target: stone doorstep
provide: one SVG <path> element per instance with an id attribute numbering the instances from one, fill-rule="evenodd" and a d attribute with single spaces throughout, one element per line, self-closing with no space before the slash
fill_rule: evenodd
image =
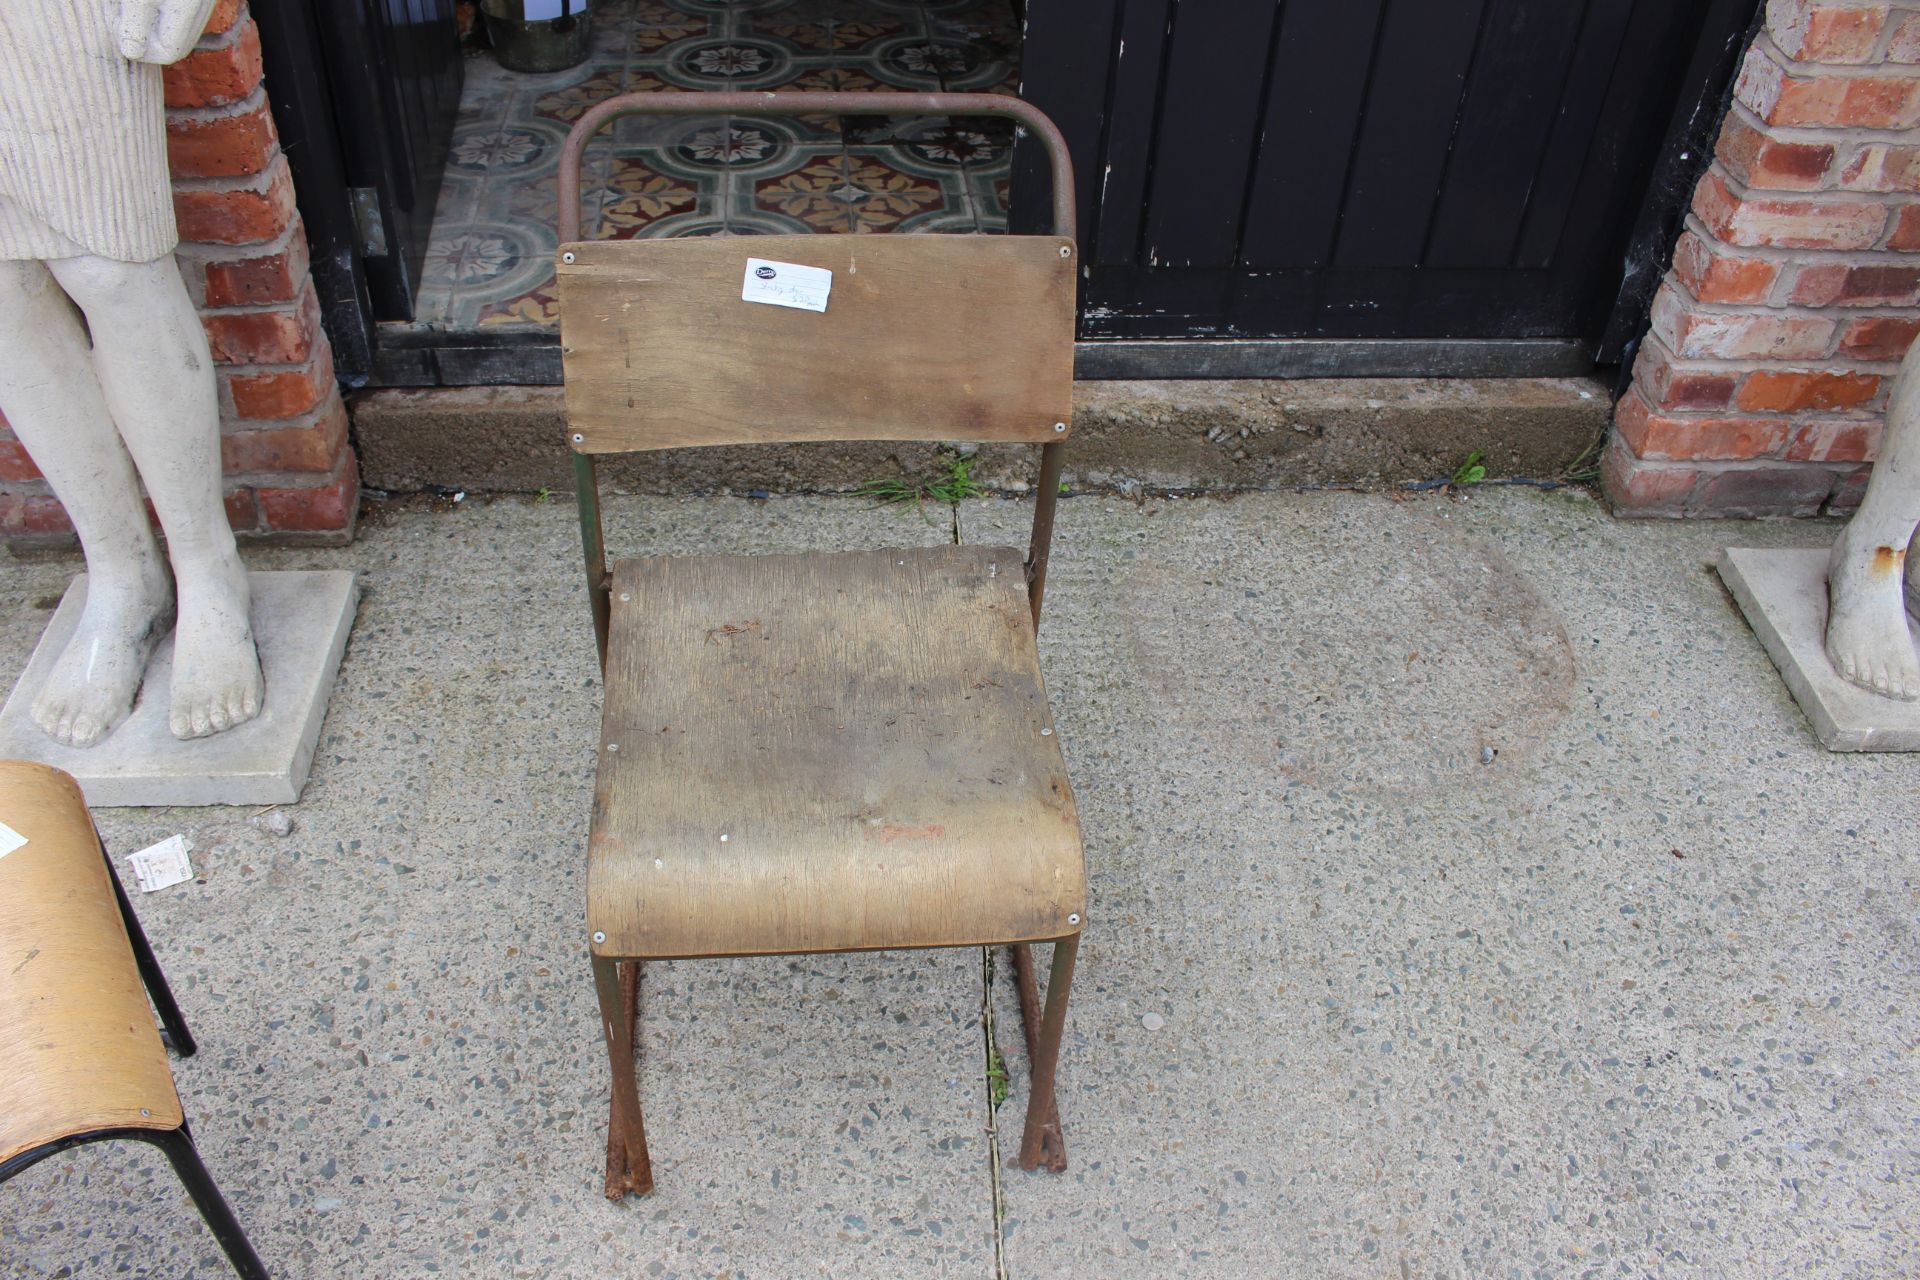
<path id="1" fill-rule="evenodd" d="M 1075 384 L 1076 418 L 1066 462 L 1066 480 L 1075 487 L 1245 490 L 1329 486 L 1375 488 L 1447 477 L 1476 449 L 1493 478 L 1558 476 L 1596 444 L 1611 418 L 1605 385 L 1591 378 L 1425 379 L 1100 381 Z M 545 386 L 388 390 L 362 394 L 350 404 L 365 486 L 402 493 L 442 486 L 476 492 L 569 491 L 563 389 Z M 602 472 L 615 489 L 645 493 L 740 491 L 839 492 L 878 476 L 929 473 L 936 464 L 937 444 L 847 443 L 677 450 L 620 459 Z M 1021 446 L 983 446 L 973 475 L 990 488 L 1020 491 L 1033 480 L 1033 454 Z"/>

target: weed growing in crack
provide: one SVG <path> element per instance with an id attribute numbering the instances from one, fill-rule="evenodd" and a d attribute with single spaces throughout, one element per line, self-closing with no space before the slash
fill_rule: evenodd
<path id="1" fill-rule="evenodd" d="M 929 501 L 951 507 L 963 500 L 984 495 L 987 490 L 970 474 L 976 460 L 973 456 L 950 451 L 943 453 L 938 470 L 930 477 L 919 480 L 903 477 L 887 477 L 866 480 L 857 492 L 883 506 L 913 504 L 923 517 L 929 519 L 924 508 Z"/>

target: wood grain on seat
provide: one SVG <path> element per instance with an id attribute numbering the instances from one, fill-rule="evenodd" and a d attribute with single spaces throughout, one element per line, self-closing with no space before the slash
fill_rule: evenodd
<path id="1" fill-rule="evenodd" d="M 112 1127 L 178 1128 L 184 1119 L 163 1047 L 82 794 L 73 779 L 59 770 L 23 761 L 0 761 L 0 821 L 26 838 L 26 843 L 0 858 L 0 1162 L 61 1137 Z"/>
<path id="2" fill-rule="evenodd" d="M 1071 421 L 1072 341 L 1077 262 L 1071 239 L 1036 236 L 841 236 L 797 235 L 589 242 L 564 245 L 558 281 L 569 432 L 576 451 L 596 453 L 721 444 L 861 440 L 1055 441 Z M 741 300 L 748 257 L 826 268 L 834 273 L 827 310 L 819 313 Z"/>
<path id="3" fill-rule="evenodd" d="M 1040 674 L 1020 554 L 1007 548 L 948 547 L 817 555 L 658 557 L 616 563 L 600 762 L 590 847 L 587 912 L 598 955 L 655 958 L 957 945 L 1053 938 L 1077 932 L 1085 885 L 1077 814 Z"/>

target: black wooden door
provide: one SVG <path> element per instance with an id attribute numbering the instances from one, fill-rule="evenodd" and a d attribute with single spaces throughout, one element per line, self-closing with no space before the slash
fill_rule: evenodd
<path id="1" fill-rule="evenodd" d="M 311 0 L 338 122 L 338 134 L 368 292 L 377 320 L 410 320 L 460 97 L 464 65 L 457 32 L 455 0 Z"/>
<path id="2" fill-rule="evenodd" d="M 1673 113 L 1703 40 L 1726 40 L 1730 13 L 1736 44 L 1755 7 L 1718 0 L 1032 0 L 1023 65 L 1023 95 L 1057 117 L 1075 153 L 1082 202 L 1083 338 L 1560 339 L 1596 344 L 1622 288 L 1624 249 Z M 1016 176 L 1015 229 L 1036 230 L 1044 210 L 1022 194 L 1045 186 L 1025 153 Z"/>

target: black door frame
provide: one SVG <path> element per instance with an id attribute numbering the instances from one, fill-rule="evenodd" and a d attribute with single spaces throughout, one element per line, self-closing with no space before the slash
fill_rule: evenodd
<path id="1" fill-rule="evenodd" d="M 410 153 L 414 146 L 440 147 L 451 133 L 457 90 L 443 92 L 424 140 L 409 136 L 401 116 L 393 59 L 407 56 L 382 23 L 376 0 L 253 0 L 252 9 L 260 30 L 266 87 L 294 179 L 297 202 L 307 233 L 325 327 L 334 345 L 336 370 L 345 385 L 362 385 L 375 374 L 381 349 L 379 316 L 410 315 L 440 182 L 440 167 Z M 452 40 L 451 18 L 430 19 L 428 37 L 439 31 Z M 399 36 L 417 43 L 424 33 L 411 27 Z"/>
<path id="2" fill-rule="evenodd" d="M 363 91 L 334 93 L 335 120 L 348 144 L 341 150 L 357 236 L 364 242 L 364 275 L 377 318 L 411 320 L 457 112 L 464 66 L 451 0 L 307 0 L 322 40 L 317 49 L 333 86 L 364 86 Z"/>
<path id="3" fill-rule="evenodd" d="M 260 32 L 266 90 L 293 179 L 297 204 L 310 249 L 311 267 L 338 378 L 347 389 L 365 385 L 373 368 L 378 336 L 356 222 L 350 203 L 349 184 L 330 81 L 320 54 L 322 36 L 307 0 L 251 0 L 250 8 Z"/>
<path id="4" fill-rule="evenodd" d="M 1620 288 L 1597 346 L 1597 363 L 1629 367 L 1647 328 L 1652 299 L 1663 277 L 1697 185 L 1710 166 L 1722 126 L 1731 105 L 1735 75 L 1764 21 L 1764 0 L 1713 0 L 1704 31 L 1685 72 L 1682 92 L 1670 116 L 1664 140 L 1624 254 Z"/>

